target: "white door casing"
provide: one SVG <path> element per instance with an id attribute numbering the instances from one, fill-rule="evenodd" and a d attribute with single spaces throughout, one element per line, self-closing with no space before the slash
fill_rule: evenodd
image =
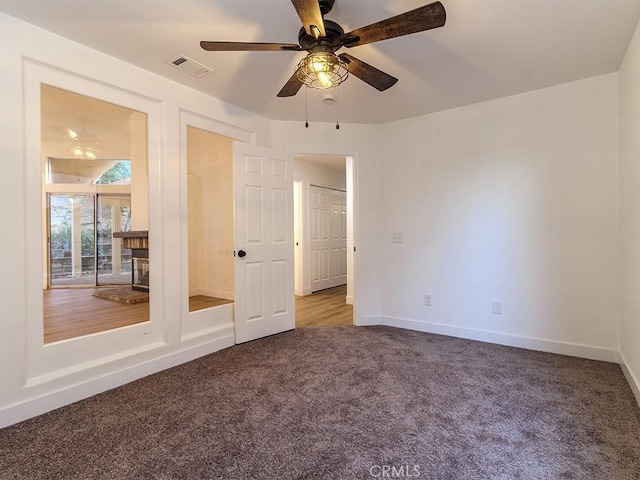
<path id="1" fill-rule="evenodd" d="M 234 232 L 235 254 L 235 343 L 241 343 L 295 328 L 293 194 L 293 157 L 288 153 L 248 144 L 234 143 Z M 241 257 L 241 251 L 247 255 Z"/>

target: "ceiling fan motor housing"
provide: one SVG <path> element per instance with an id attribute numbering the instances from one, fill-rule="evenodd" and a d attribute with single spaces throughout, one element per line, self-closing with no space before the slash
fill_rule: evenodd
<path id="1" fill-rule="evenodd" d="M 319 0 L 319 2 L 320 10 L 323 16 L 327 14 L 332 10 L 335 0 Z"/>
<path id="2" fill-rule="evenodd" d="M 335 52 L 342 46 L 342 38 L 344 35 L 344 31 L 342 27 L 335 22 L 325 19 L 324 24 L 326 35 L 317 39 L 311 35 L 307 34 L 304 27 L 299 31 L 298 41 L 299 39 L 299 44 L 304 50 L 311 51 L 316 49 L 320 46 Z"/>

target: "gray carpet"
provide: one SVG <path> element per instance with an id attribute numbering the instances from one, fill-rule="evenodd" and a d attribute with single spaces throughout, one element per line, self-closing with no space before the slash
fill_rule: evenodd
<path id="1" fill-rule="evenodd" d="M 334 327 L 298 330 L 237 346 L 152 376 L 0 431 L 0 479 L 343 479 L 400 478 L 441 479 L 640 479 L 640 411 L 618 365 L 567 357 L 385 327 Z"/>

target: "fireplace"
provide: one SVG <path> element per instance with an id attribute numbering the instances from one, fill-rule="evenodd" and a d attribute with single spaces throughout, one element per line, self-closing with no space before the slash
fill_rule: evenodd
<path id="1" fill-rule="evenodd" d="M 124 248 L 131 249 L 132 253 L 132 289 L 148 293 L 149 291 L 149 266 L 148 243 L 148 231 L 130 231 L 126 232 L 113 232 L 113 238 L 123 238 L 123 244 Z"/>
<path id="2" fill-rule="evenodd" d="M 132 289 L 149 293 L 149 270 L 148 249 L 134 249 L 132 252 Z"/>

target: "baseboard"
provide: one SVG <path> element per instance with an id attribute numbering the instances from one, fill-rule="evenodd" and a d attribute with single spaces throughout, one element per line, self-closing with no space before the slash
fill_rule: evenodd
<path id="1" fill-rule="evenodd" d="M 380 316 L 364 315 L 360 315 L 355 320 L 355 326 L 371 326 L 382 325 L 381 320 L 382 321 Z"/>
<path id="2" fill-rule="evenodd" d="M 624 355 L 620 352 L 620 365 L 624 375 L 627 380 L 635 398 L 640 407 L 640 382 L 637 376 L 633 373 L 629 367 Z"/>
<path id="3" fill-rule="evenodd" d="M 346 296 L 346 304 L 351 305 L 353 305 L 353 296 Z"/>
<path id="4" fill-rule="evenodd" d="M 206 343 L 193 344 L 180 350 L 171 352 L 157 358 L 114 372 L 78 384 L 9 406 L 0 410 L 0 428 L 3 428 L 106 391 L 123 385 L 144 377 L 196 359 L 234 345 L 234 336 L 232 332 Z"/>
<path id="5" fill-rule="evenodd" d="M 193 296 L 200 295 L 230 300 L 234 300 L 234 292 L 221 291 L 208 289 L 197 288 L 199 289 L 193 289 L 189 290 L 189 296 Z"/>
<path id="6" fill-rule="evenodd" d="M 428 322 L 421 320 L 408 319 L 395 317 L 383 316 L 380 320 L 380 325 L 390 326 L 468 339 L 509 346 L 559 354 L 614 363 L 619 363 L 620 357 L 618 351 L 604 348 L 536 338 L 506 334 L 496 332 Z"/>

